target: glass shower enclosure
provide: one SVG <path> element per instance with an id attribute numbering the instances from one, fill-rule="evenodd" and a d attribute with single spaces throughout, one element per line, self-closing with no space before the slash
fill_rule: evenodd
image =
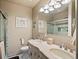
<path id="1" fill-rule="evenodd" d="M 0 11 L 0 42 L 2 42 L 3 40 L 4 44 L 5 54 L 4 58 L 5 57 L 7 56 L 6 49 L 7 51 L 6 46 L 7 46 L 6 43 L 6 29 L 7 23 L 7 19 L 4 14 Z M 7 59 L 7 58 L 6 57 L 6 59 Z"/>

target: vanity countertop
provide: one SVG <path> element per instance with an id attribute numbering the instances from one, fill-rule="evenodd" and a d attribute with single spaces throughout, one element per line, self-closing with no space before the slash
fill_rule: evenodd
<path id="1" fill-rule="evenodd" d="M 31 44 L 36 47 L 49 59 L 52 59 L 53 58 L 53 59 L 63 59 L 60 57 L 56 55 L 49 50 L 52 49 L 52 48 L 61 49 L 61 48 L 59 48 L 59 46 L 53 44 L 52 45 L 49 45 L 49 44 L 48 45 L 46 41 L 42 41 L 42 40 L 36 39 L 34 40 L 33 39 L 28 41 Z M 71 56 L 73 56 L 73 54 L 69 53 L 69 54 L 71 54 Z M 69 52 L 64 50 L 65 52 Z M 63 49 L 62 50 L 63 50 Z M 73 59 L 74 59 L 74 58 Z"/>

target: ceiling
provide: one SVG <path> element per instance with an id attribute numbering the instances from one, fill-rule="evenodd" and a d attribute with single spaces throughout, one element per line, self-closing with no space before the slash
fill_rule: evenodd
<path id="1" fill-rule="evenodd" d="M 10 1 L 10 2 L 22 5 L 33 8 L 40 0 L 8 0 L 6 1 Z"/>

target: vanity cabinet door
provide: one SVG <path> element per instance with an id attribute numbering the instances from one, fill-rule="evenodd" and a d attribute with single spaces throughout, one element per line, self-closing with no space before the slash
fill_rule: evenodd
<path id="1" fill-rule="evenodd" d="M 33 54 L 32 57 L 34 59 L 38 59 L 39 51 L 36 47 L 33 47 L 32 54 Z"/>
<path id="2" fill-rule="evenodd" d="M 30 52 L 31 59 L 35 59 L 34 56 L 34 47 L 32 46 L 31 45 Z"/>
<path id="3" fill-rule="evenodd" d="M 48 59 L 41 51 L 40 53 L 40 59 Z"/>
<path id="4" fill-rule="evenodd" d="M 30 50 L 31 59 L 48 59 L 40 50 L 32 45 L 29 46 L 31 47 Z"/>
<path id="5" fill-rule="evenodd" d="M 38 48 L 35 47 L 31 45 L 30 51 L 31 59 L 38 59 L 39 55 L 39 51 Z"/>

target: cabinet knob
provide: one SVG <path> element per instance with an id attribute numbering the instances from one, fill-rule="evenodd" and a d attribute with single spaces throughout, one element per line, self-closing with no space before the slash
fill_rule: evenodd
<path id="1" fill-rule="evenodd" d="M 38 57 L 40 59 L 41 57 L 39 54 Z"/>
<path id="2" fill-rule="evenodd" d="M 30 56 L 32 56 L 32 52 L 30 52 Z"/>

